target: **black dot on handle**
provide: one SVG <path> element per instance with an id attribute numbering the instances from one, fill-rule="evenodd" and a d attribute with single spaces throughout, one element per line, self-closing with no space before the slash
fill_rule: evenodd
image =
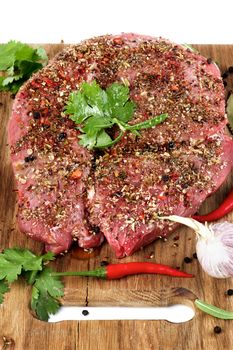
<path id="1" fill-rule="evenodd" d="M 90 315 L 89 314 L 88 310 L 83 310 L 82 313 L 84 316 Z"/>

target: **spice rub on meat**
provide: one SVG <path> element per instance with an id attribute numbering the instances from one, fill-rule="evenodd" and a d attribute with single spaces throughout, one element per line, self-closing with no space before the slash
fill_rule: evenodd
<path id="1" fill-rule="evenodd" d="M 119 36 L 103 36 L 87 40 L 77 45 L 73 45 L 58 54 L 49 65 L 33 76 L 20 90 L 16 97 L 8 130 L 12 161 L 18 188 L 18 220 L 19 228 L 34 239 L 40 240 L 46 244 L 46 249 L 58 253 L 69 248 L 73 239 L 82 247 L 87 248 L 95 247 L 102 243 L 104 235 L 119 258 L 128 255 L 159 237 L 164 236 L 176 228 L 176 224 L 161 222 L 155 217 L 159 214 L 165 215 L 174 214 L 188 216 L 194 214 L 205 198 L 218 188 L 226 178 L 232 167 L 233 142 L 225 135 L 224 128 L 226 123 L 225 114 L 224 90 L 219 70 L 217 66 L 199 54 L 179 45 L 173 44 L 166 40 L 131 34 L 123 34 Z M 142 130 L 139 137 L 127 132 L 117 145 L 102 152 L 90 151 L 80 146 L 77 139 L 78 133 L 73 123 L 63 112 L 70 93 L 78 88 L 81 82 L 95 80 L 104 88 L 115 82 L 122 83 L 130 87 L 130 98 L 138 104 L 131 124 L 140 122 L 162 113 L 168 113 L 169 117 L 161 124 L 154 128 Z"/>

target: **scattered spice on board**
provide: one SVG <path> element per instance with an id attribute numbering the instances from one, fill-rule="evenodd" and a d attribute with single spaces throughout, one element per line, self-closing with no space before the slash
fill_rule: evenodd
<path id="1" fill-rule="evenodd" d="M 222 332 L 222 328 L 218 326 L 215 326 L 214 329 L 214 333 L 219 334 Z"/>

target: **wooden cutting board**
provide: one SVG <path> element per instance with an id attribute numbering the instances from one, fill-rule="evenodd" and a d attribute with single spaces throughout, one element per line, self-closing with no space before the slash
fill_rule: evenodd
<path id="1" fill-rule="evenodd" d="M 0 350 L 10 349 L 21 350 L 28 349 L 32 350 L 41 349 L 52 350 L 56 349 L 79 350 L 99 349 L 103 350 L 154 349 L 166 350 L 171 349 L 233 349 L 233 321 L 218 320 L 197 310 L 194 319 L 186 323 L 174 324 L 163 321 L 69 321 L 53 324 L 42 322 L 34 318 L 29 310 L 30 288 L 20 279 L 12 285 L 11 292 L 6 295 L 4 304 L 0 306 Z M 233 287 L 233 279 L 219 280 L 211 278 L 202 271 L 196 258 L 190 264 L 184 263 L 184 256 L 192 257 L 195 250 L 195 236 L 190 230 L 183 228 L 176 232 L 165 242 L 160 240 L 148 246 L 131 257 L 125 258 L 123 262 L 134 261 L 146 261 L 162 263 L 177 267 L 195 274 L 195 279 L 186 279 L 148 275 L 132 276 L 116 281 L 107 281 L 88 278 L 66 278 L 64 304 L 69 305 L 91 306 L 148 305 L 154 306 L 182 302 L 193 306 L 192 294 L 181 293 L 175 289 L 182 287 L 191 291 L 200 298 L 219 307 L 233 310 L 233 296 L 226 296 L 224 292 Z M 16 195 L 14 191 L 14 183 L 12 169 L 9 159 L 8 148 L 6 141 L 6 126 L 11 110 L 13 100 L 9 94 L 4 93 L 0 95 L 0 151 L 0 249 L 17 246 L 31 249 L 39 254 L 43 249 L 42 245 L 27 238 L 15 228 L 14 220 Z M 106 243 L 95 254 L 80 258 L 80 252 L 75 248 L 64 256 L 57 259 L 55 266 L 57 270 L 93 269 L 100 266 L 100 262 L 107 259 L 111 263 L 118 262 Z M 212 57 L 220 65 L 222 72 L 233 63 L 233 46 L 223 45 L 195 45 L 201 53 L 207 57 Z M 218 206 L 232 186 L 233 182 L 233 172 L 223 186 L 202 205 L 202 213 L 206 212 Z M 65 45 L 44 45 L 51 58 Z M 212 329 L 217 325 L 222 328 L 222 334 L 215 334 Z M 229 214 L 224 220 L 233 220 L 233 214 Z"/>

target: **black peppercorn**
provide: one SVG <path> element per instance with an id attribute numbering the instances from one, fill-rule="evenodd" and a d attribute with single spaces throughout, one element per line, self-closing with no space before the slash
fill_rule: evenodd
<path id="1" fill-rule="evenodd" d="M 170 179 L 169 175 L 165 175 L 167 174 L 163 175 L 162 176 L 162 181 L 166 182 L 169 181 L 169 177 Z"/>
<path id="2" fill-rule="evenodd" d="M 89 314 L 88 310 L 83 310 L 82 313 L 84 316 L 90 315 Z"/>
<path id="3" fill-rule="evenodd" d="M 226 71 L 222 74 L 222 78 L 225 79 L 228 77 L 229 73 L 230 72 Z"/>
<path id="4" fill-rule="evenodd" d="M 59 133 L 58 137 L 58 141 L 63 141 L 65 138 L 66 140 L 67 134 L 66 132 L 62 132 L 60 133 Z"/>
<path id="5" fill-rule="evenodd" d="M 174 149 L 175 145 L 173 141 L 171 141 L 167 144 L 169 145 L 167 146 L 169 150 Z"/>
<path id="6" fill-rule="evenodd" d="M 109 262 L 105 260 L 104 260 L 100 262 L 100 266 L 103 266 L 101 267 L 109 265 Z"/>
<path id="7" fill-rule="evenodd" d="M 233 66 L 231 66 L 228 68 L 228 71 L 231 75 L 233 72 Z"/>
<path id="8" fill-rule="evenodd" d="M 96 225 L 93 225 L 92 227 L 92 231 L 96 234 L 100 233 L 100 227 Z"/>
<path id="9" fill-rule="evenodd" d="M 211 64 L 213 60 L 211 59 L 213 58 L 208 58 L 207 61 L 208 64 Z"/>
<path id="10" fill-rule="evenodd" d="M 38 118 L 39 120 L 41 116 L 40 112 L 36 111 L 34 111 L 33 114 L 33 118 L 37 120 Z"/>
<path id="11" fill-rule="evenodd" d="M 30 162 L 36 159 L 36 156 L 32 154 L 24 158 L 25 163 L 26 162 Z"/>
<path id="12" fill-rule="evenodd" d="M 218 334 L 221 333 L 222 329 L 220 328 L 222 327 L 216 326 L 214 328 L 214 333 Z"/>
<path id="13" fill-rule="evenodd" d="M 227 295 L 232 296 L 233 294 L 233 289 L 228 289 L 226 293 Z"/>
<path id="14" fill-rule="evenodd" d="M 185 263 L 191 263 L 192 262 L 192 258 L 188 257 L 185 257 L 184 260 Z"/>

